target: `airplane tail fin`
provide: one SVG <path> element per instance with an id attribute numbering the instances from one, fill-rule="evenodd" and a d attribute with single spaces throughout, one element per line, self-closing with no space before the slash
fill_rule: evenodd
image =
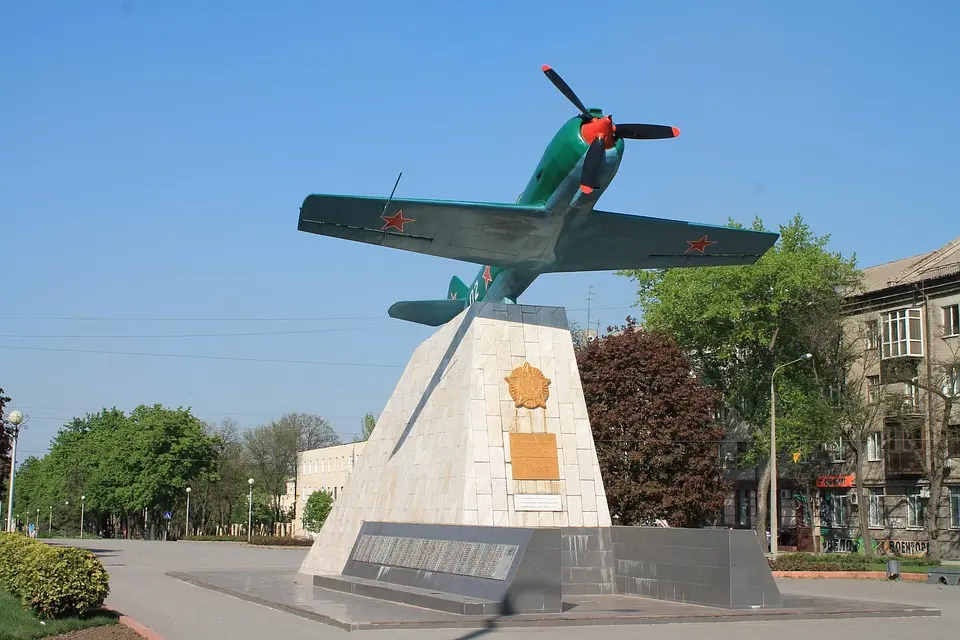
<path id="1" fill-rule="evenodd" d="M 467 300 L 469 296 L 469 288 L 457 276 L 453 276 L 449 284 L 447 294 L 447 298 L 454 299 Z"/>
<path id="2" fill-rule="evenodd" d="M 454 318 L 467 307 L 467 299 L 446 299 L 444 300 L 403 301 L 394 303 L 388 310 L 389 316 L 395 318 L 430 326 L 441 326 Z M 451 287 L 455 284 L 451 281 Z"/>

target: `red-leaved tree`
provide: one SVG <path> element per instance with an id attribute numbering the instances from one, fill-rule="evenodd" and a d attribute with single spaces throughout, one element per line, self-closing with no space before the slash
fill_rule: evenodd
<path id="1" fill-rule="evenodd" d="M 670 336 L 643 331 L 633 318 L 627 318 L 627 325 L 602 338 L 584 344 L 578 351 L 577 359 L 603 480 L 614 524 L 627 525 L 653 524 L 656 519 L 665 519 L 670 526 L 697 527 L 713 522 L 722 508 L 727 487 L 722 480 L 718 450 L 723 431 L 714 419 L 717 396 L 693 373 L 691 362 Z"/>

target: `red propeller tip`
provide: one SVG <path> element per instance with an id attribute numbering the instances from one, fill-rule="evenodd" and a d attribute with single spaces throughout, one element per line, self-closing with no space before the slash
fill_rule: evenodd
<path id="1" fill-rule="evenodd" d="M 592 187 L 585 185 L 581 185 L 580 188 L 583 193 L 588 195 L 592 193 L 593 189 Z"/>
<path id="2" fill-rule="evenodd" d="M 552 70 L 550 66 L 545 64 L 544 63 L 541 68 L 543 72 L 548 72 L 548 71 Z"/>
<path id="3" fill-rule="evenodd" d="M 672 128 L 672 132 L 674 137 L 678 137 L 680 134 L 680 132 L 678 128 L 676 127 L 670 127 Z"/>

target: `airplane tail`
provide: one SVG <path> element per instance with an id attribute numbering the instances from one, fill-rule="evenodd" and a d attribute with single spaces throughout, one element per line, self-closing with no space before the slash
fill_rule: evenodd
<path id="1" fill-rule="evenodd" d="M 447 298 L 454 299 L 467 300 L 469 296 L 469 288 L 456 276 L 452 276 L 447 293 Z"/>
<path id="2" fill-rule="evenodd" d="M 467 307 L 467 299 L 448 299 L 441 300 L 403 301 L 394 303 L 388 310 L 389 316 L 395 318 L 430 326 L 441 326 L 454 318 Z M 451 287 L 455 284 L 451 281 Z"/>

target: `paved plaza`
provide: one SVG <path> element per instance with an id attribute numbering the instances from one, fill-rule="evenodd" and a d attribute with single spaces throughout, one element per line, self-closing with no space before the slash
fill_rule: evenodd
<path id="1" fill-rule="evenodd" d="M 358 631 L 350 632 L 193 585 L 165 574 L 169 572 L 195 572 L 249 569 L 253 576 L 286 571 L 295 572 L 308 550 L 253 548 L 234 543 L 160 542 L 117 540 L 73 540 L 68 543 L 91 549 L 101 558 L 111 575 L 111 593 L 106 604 L 130 616 L 170 640 L 192 640 L 200 638 L 229 638 L 239 640 L 278 636 L 288 640 L 352 637 L 449 639 L 487 637 L 507 639 L 524 637 L 583 638 L 584 627 L 465 629 L 427 629 Z M 941 617 L 880 618 L 663 624 L 638 626 L 607 626 L 598 628 L 604 634 L 631 637 L 639 633 L 654 634 L 660 640 L 701 638 L 707 632 L 712 640 L 721 640 L 775 634 L 778 640 L 809 640 L 812 634 L 829 634 L 833 639 L 854 638 L 868 633 L 873 640 L 950 636 L 960 620 L 960 588 L 925 584 L 835 580 L 780 580 L 783 594 L 862 600 L 941 609 Z"/>

